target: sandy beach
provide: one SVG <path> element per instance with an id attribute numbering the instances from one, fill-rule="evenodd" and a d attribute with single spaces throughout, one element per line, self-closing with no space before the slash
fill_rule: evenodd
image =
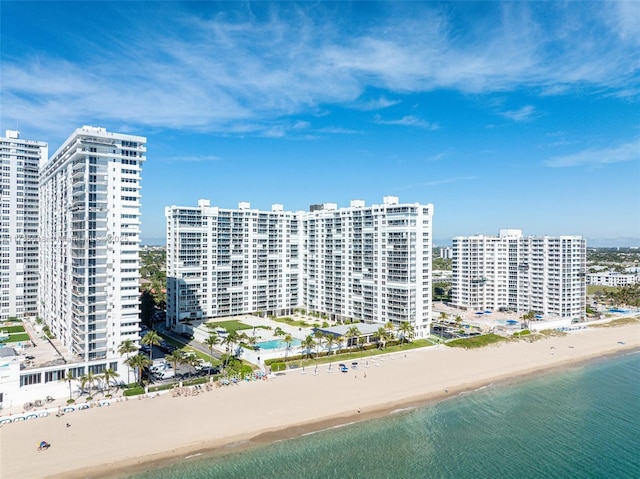
<path id="1" fill-rule="evenodd" d="M 576 364 L 595 358 L 640 348 L 640 324 L 625 326 L 579 330 L 560 337 L 551 337 L 533 342 L 511 342 L 475 350 L 466 350 L 439 346 L 379 357 L 358 359 L 358 368 L 342 374 L 334 364 L 330 374 L 327 365 L 321 365 L 315 375 L 313 368 L 289 371 L 270 380 L 248 382 L 201 392 L 198 396 L 173 397 L 171 393 L 149 398 L 132 399 L 103 407 L 74 412 L 0 427 L 0 478 L 62 478 L 103 477 L 207 450 L 220 448 L 224 450 L 261 444 L 338 424 L 384 415 L 397 409 L 452 397 L 462 392 L 497 382 Z M 37 446 L 42 439 L 52 444 L 48 450 L 38 451 Z"/>

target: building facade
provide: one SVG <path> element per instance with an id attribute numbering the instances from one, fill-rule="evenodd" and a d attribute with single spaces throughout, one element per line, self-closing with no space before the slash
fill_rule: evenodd
<path id="1" fill-rule="evenodd" d="M 313 205 L 308 212 L 285 212 L 281 205 L 274 205 L 271 212 L 251 210 L 249 203 L 241 203 L 237 210 L 226 210 L 210 206 L 208 201 L 202 199 L 197 207 L 170 207 L 166 208 L 167 226 L 167 327 L 175 327 L 182 321 L 259 312 L 278 315 L 289 314 L 295 307 L 325 315 L 333 320 L 353 319 L 368 323 L 409 322 L 414 325 L 417 337 L 428 336 L 431 314 L 431 242 L 433 205 L 399 204 L 397 197 L 385 197 L 382 205 L 365 206 L 364 201 L 354 200 L 348 208 L 339 208 L 334 204 Z"/>
<path id="2" fill-rule="evenodd" d="M 617 287 L 631 286 L 640 282 L 640 275 L 636 274 L 624 274 L 616 272 L 599 272 L 597 273 L 591 273 L 587 274 L 587 281 L 589 285 L 599 285 Z"/>
<path id="3" fill-rule="evenodd" d="M 12 318 L 22 319 L 37 316 L 38 274 L 38 178 L 39 164 L 46 162 L 49 147 L 44 142 L 21 139 L 19 131 L 7 130 L 5 137 L 0 138 L 0 162 L 1 166 L 0 189 L 0 321 Z"/>
<path id="4" fill-rule="evenodd" d="M 303 270 L 301 286 L 301 304 L 309 311 L 324 314 L 335 320 L 358 320 L 366 323 L 399 324 L 406 321 L 414 325 L 416 337 L 428 336 L 431 316 L 432 205 L 400 204 L 397 197 L 387 196 L 380 205 L 366 206 L 363 200 L 354 200 L 347 208 L 337 208 L 336 204 L 328 203 L 301 214 L 303 241 Z"/>
<path id="5" fill-rule="evenodd" d="M 141 167 L 146 158 L 146 138 L 110 132 L 103 128 L 84 126 L 72 134 L 40 170 L 40 224 L 41 228 L 39 313 L 55 337 L 72 353 L 84 361 L 106 358 L 120 358 L 117 350 L 121 342 L 126 339 L 139 340 L 139 279 L 140 191 Z"/>
<path id="6" fill-rule="evenodd" d="M 581 236 L 537 237 L 523 237 L 521 230 L 503 229 L 498 236 L 483 236 L 457 237 L 453 239 L 453 267 L 452 304 L 462 308 L 480 310 L 510 310 L 522 313 L 531 311 L 550 317 L 584 319 L 586 304 L 586 242 Z"/>
<path id="7" fill-rule="evenodd" d="M 167 327 L 174 327 L 185 320 L 238 315 L 248 312 L 260 312 L 277 315 L 290 314 L 299 303 L 298 285 L 300 278 L 300 228 L 298 215 L 283 210 L 282 205 L 273 205 L 272 211 L 261 211 L 251 208 L 249 203 L 242 202 L 237 209 L 224 209 L 212 206 L 208 200 L 200 200 L 197 207 L 167 207 L 165 211 L 167 222 Z"/>

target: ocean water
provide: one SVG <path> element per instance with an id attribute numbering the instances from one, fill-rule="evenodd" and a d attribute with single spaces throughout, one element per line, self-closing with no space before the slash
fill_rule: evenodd
<path id="1" fill-rule="evenodd" d="M 134 479 L 263 478 L 347 479 L 355 478 L 640 478 L 640 353 L 631 354 L 595 362 L 513 383 L 496 385 L 462 395 L 441 403 L 400 412 L 381 418 L 322 431 L 251 450 L 193 457 L 164 467 L 127 477 Z"/>

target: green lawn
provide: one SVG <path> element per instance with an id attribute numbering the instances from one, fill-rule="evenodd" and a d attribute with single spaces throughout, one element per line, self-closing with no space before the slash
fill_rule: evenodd
<path id="1" fill-rule="evenodd" d="M 290 325 L 290 326 L 303 327 L 310 327 L 314 325 L 303 320 L 295 320 L 289 317 L 283 317 L 281 318 L 273 318 L 274 321 L 279 322 Z"/>
<path id="2" fill-rule="evenodd" d="M 6 342 L 14 343 L 15 342 L 23 342 L 30 341 L 30 338 L 28 334 L 24 333 L 15 333 L 10 335 L 9 339 L 7 339 Z"/>
<path id="3" fill-rule="evenodd" d="M 361 350 L 358 348 L 348 350 L 344 349 L 338 354 L 333 354 L 329 356 L 320 356 L 317 361 L 317 364 L 325 364 L 339 362 L 346 362 L 360 358 L 372 357 L 397 352 L 409 351 L 414 349 L 433 346 L 433 343 L 425 339 L 418 339 L 410 343 L 406 343 L 387 347 L 383 349 L 377 349 Z M 316 364 L 315 356 L 312 355 L 310 358 L 297 360 L 287 361 L 287 363 L 292 363 L 301 366 L 311 366 Z M 288 356 L 294 356 L 299 353 L 299 348 L 292 348 L 293 350 Z M 274 362 L 282 362 L 280 359 Z"/>
<path id="4" fill-rule="evenodd" d="M 16 325 L 18 326 L 6 326 L 0 327 L 0 331 L 10 333 L 8 334 L 15 333 L 24 333 L 26 332 L 24 327 L 20 325 Z"/>
<path id="5" fill-rule="evenodd" d="M 497 343 L 510 340 L 508 338 L 494 334 L 487 334 L 485 335 L 478 336 L 467 338 L 463 338 L 447 342 L 446 345 L 453 347 L 459 347 L 467 349 L 478 348 Z"/>
<path id="6" fill-rule="evenodd" d="M 611 286 L 595 285 L 587 285 L 587 293 L 588 295 L 592 295 L 598 292 L 608 293 L 609 292 L 616 292 L 621 288 Z"/>
<path id="7" fill-rule="evenodd" d="M 595 324 L 588 326 L 591 328 L 599 328 L 597 327 L 603 328 L 620 326 L 637 323 L 640 319 L 640 315 L 635 317 L 622 318 L 614 320 L 607 323 Z"/>
<path id="8" fill-rule="evenodd" d="M 248 325 L 237 320 L 229 320 L 225 321 L 216 321 L 212 323 L 223 328 L 229 333 L 241 330 L 253 329 L 253 326 Z"/>

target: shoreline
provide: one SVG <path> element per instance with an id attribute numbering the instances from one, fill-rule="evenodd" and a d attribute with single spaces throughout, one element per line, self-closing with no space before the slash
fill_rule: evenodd
<path id="1" fill-rule="evenodd" d="M 108 408 L 97 408 L 68 414 L 62 419 L 51 417 L 1 427 L 0 477 L 69 478 L 94 477 L 117 478 L 187 460 L 191 457 L 224 455 L 250 449 L 352 423 L 379 418 L 448 400 L 484 387 L 516 384 L 543 374 L 640 351 L 640 323 L 611 328 L 586 330 L 531 342 L 523 341 L 490 346 L 476 350 L 467 350 L 437 346 L 368 359 L 371 366 L 344 374 L 339 372 L 328 374 L 324 366 L 317 376 L 293 371 L 269 381 L 257 381 L 213 390 L 191 397 L 173 397 L 169 394 L 114 404 Z M 35 446 L 41 439 L 52 443 L 51 450 L 38 453 Z M 72 427 L 63 427 L 68 419 Z M 360 366 L 367 360 L 360 358 Z"/>
<path id="2" fill-rule="evenodd" d="M 545 375 L 561 372 L 574 368 L 622 357 L 640 352 L 640 347 L 632 347 L 597 356 L 587 357 L 545 368 L 526 371 L 518 375 L 500 377 L 487 383 L 481 382 L 456 388 L 450 388 L 448 393 L 442 392 L 419 398 L 411 398 L 404 402 L 383 405 L 378 408 L 366 412 L 326 418 L 306 423 L 290 425 L 279 429 L 260 433 L 252 437 L 220 445 L 204 444 L 186 448 L 170 455 L 166 454 L 161 458 L 145 461 L 143 457 L 140 462 L 134 465 L 123 465 L 110 471 L 105 475 L 92 476 L 98 479 L 120 479 L 152 469 L 166 467 L 196 458 L 222 458 L 242 452 L 267 447 L 278 442 L 291 440 L 333 429 L 350 426 L 357 423 L 384 418 L 396 414 L 404 414 L 424 407 L 428 407 L 491 387 L 511 387 Z M 53 479 L 64 478 L 73 479 L 87 477 L 87 470 L 60 476 L 49 476 Z"/>

